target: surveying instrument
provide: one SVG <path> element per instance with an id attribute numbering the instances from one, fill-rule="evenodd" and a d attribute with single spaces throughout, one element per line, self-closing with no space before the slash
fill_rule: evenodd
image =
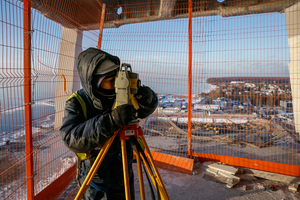
<path id="1" fill-rule="evenodd" d="M 153 184 L 158 192 L 158 199 L 166 200 L 170 199 L 166 190 L 163 182 L 154 161 L 148 146 L 144 137 L 142 129 L 139 125 L 139 120 L 136 119 L 130 122 L 129 125 L 121 126 L 119 130 L 115 132 L 113 136 L 104 144 L 94 162 L 81 187 L 74 200 L 81 200 L 107 153 L 117 134 L 119 134 L 120 139 L 121 143 L 121 149 L 123 172 L 124 183 L 126 200 L 131 200 L 130 191 L 128 168 L 126 146 L 126 140 L 130 139 L 135 142 L 136 149 L 132 148 L 136 151 L 136 157 L 139 181 L 139 185 L 141 197 L 141 200 L 145 200 L 145 194 L 142 170 L 141 163 L 143 163 L 151 179 Z M 116 101 L 114 107 L 115 108 L 118 106 L 125 104 L 132 104 L 136 110 L 139 109 L 138 103 L 134 96 L 137 92 L 140 85 L 140 81 L 138 78 L 138 74 L 132 72 L 131 65 L 123 63 L 121 65 L 115 81 Z M 149 185 L 151 184 L 148 179 Z"/>

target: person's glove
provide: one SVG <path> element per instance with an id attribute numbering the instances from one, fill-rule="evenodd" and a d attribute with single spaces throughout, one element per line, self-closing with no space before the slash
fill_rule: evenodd
<path id="1" fill-rule="evenodd" d="M 111 115 L 114 122 L 117 126 L 129 125 L 128 124 L 128 123 L 137 118 L 137 111 L 134 107 L 133 105 L 129 104 L 123 104 L 125 105 L 117 106 L 113 111 L 112 109 Z"/>
<path id="2" fill-rule="evenodd" d="M 153 92 L 149 87 L 145 86 L 141 86 L 138 90 L 137 94 L 135 94 L 135 96 L 138 102 L 142 104 L 143 105 L 150 105 L 152 101 L 153 97 Z"/>

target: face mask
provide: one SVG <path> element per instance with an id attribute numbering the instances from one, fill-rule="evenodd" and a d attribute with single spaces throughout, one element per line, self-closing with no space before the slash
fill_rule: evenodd
<path id="1" fill-rule="evenodd" d="M 98 93 L 99 92 L 94 91 L 94 93 L 95 97 L 101 101 L 102 106 L 103 110 L 111 109 L 114 103 L 115 98 L 116 96 L 115 94 L 111 95 L 107 95 Z"/>
<path id="2" fill-rule="evenodd" d="M 104 89 L 100 87 L 96 89 L 96 92 L 99 92 L 104 93 L 100 95 L 107 96 L 113 96 L 111 95 L 115 96 L 116 95 L 115 90 L 116 89 L 109 89 L 111 90 Z"/>

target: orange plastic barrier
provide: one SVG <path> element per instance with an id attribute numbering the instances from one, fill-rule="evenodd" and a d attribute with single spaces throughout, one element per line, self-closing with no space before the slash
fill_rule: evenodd
<path id="1" fill-rule="evenodd" d="M 188 174 L 192 174 L 192 172 L 194 164 L 194 160 L 192 159 L 176 156 L 165 154 L 160 153 L 156 152 L 151 152 L 152 155 L 157 167 L 169 170 Z"/>

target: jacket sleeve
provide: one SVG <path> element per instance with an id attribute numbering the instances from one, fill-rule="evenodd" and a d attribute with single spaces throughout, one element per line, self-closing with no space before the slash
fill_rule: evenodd
<path id="1" fill-rule="evenodd" d="M 158 105 L 158 99 L 156 94 L 151 88 L 151 90 L 153 94 L 152 100 L 150 104 L 144 104 L 144 105 L 139 102 L 140 109 L 139 107 L 138 111 L 138 117 L 142 119 L 146 118 L 147 117 L 153 113 L 157 107 Z"/>
<path id="2" fill-rule="evenodd" d="M 60 133 L 65 145 L 72 151 L 76 153 L 82 153 L 87 152 L 97 147 L 101 147 L 114 133 L 114 132 L 118 130 L 112 119 L 110 114 L 98 115 L 94 117 L 87 120 L 84 115 L 80 104 L 76 98 L 73 98 L 66 102 L 64 114 L 62 121 L 62 125 L 60 129 Z"/>

